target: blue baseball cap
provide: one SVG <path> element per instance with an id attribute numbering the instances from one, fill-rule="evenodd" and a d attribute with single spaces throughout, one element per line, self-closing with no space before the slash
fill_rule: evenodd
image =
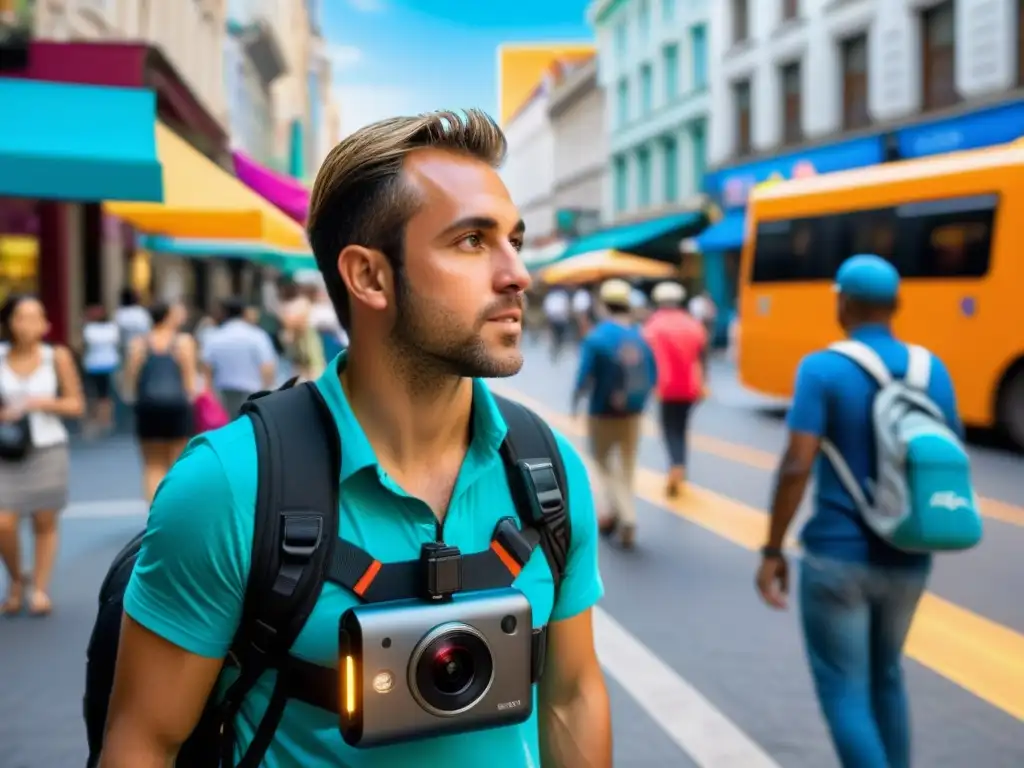
<path id="1" fill-rule="evenodd" d="M 900 280 L 900 275 L 891 263 L 874 254 L 859 254 L 850 257 L 841 264 L 836 274 L 835 288 L 838 293 L 857 300 L 883 304 L 893 302 L 897 297 Z"/>

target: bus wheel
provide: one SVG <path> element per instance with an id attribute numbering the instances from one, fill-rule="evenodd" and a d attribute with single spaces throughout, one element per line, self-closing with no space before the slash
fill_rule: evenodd
<path id="1" fill-rule="evenodd" d="M 998 413 L 1000 427 L 1019 449 L 1024 450 L 1024 363 L 1014 367 L 1009 373 L 1000 390 Z"/>

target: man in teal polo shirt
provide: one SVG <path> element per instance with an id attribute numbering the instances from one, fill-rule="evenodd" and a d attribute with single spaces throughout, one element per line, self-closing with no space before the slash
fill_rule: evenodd
<path id="1" fill-rule="evenodd" d="M 498 519 L 516 515 L 498 448 L 507 429 L 482 378 L 514 375 L 521 367 L 520 339 L 523 294 L 530 281 L 519 255 L 524 226 L 497 173 L 507 145 L 499 128 L 482 112 L 398 118 L 366 127 L 338 145 L 326 159 L 313 191 L 309 220 L 310 240 L 340 320 L 350 331 L 350 347 L 317 382 L 336 420 L 342 443 L 340 526 L 344 536 L 384 562 L 414 559 L 424 543 L 440 539 L 467 552 L 486 550 Z M 145 541 L 124 601 L 125 615 L 103 757 L 103 768 L 164 768 L 191 731 L 219 677 L 222 663 L 238 627 L 249 570 L 257 480 L 255 440 L 250 422 L 245 418 L 195 439 L 160 488 L 151 511 Z M 514 584 L 531 600 L 535 625 L 549 624 L 548 651 L 533 718 L 523 724 L 360 751 L 343 743 L 335 715 L 300 702 L 290 702 L 261 765 L 270 767 L 459 766 L 578 768 L 611 765 L 610 711 L 604 682 L 594 647 L 590 610 L 604 592 L 598 571 L 596 519 L 586 471 L 574 448 L 560 435 L 557 440 L 566 468 L 573 536 L 566 572 L 555 600 L 552 575 L 543 554 L 536 551 Z M 291 652 L 325 667 L 336 667 L 338 619 L 357 599 L 329 582 Z M 248 745 L 269 699 L 271 683 L 265 678 L 248 696 L 237 719 L 236 760 Z"/>

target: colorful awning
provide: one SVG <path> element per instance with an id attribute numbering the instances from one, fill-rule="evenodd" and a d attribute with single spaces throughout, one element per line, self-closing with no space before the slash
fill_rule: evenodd
<path id="1" fill-rule="evenodd" d="M 678 255 L 679 241 L 696 234 L 706 225 L 706 214 L 692 211 L 667 215 L 655 219 L 620 225 L 588 234 L 573 241 L 563 253 L 561 258 L 566 259 L 577 254 L 614 249 L 653 258 Z"/>
<path id="2" fill-rule="evenodd" d="M 162 204 L 106 202 L 104 207 L 111 214 L 128 222 L 143 232 L 184 238 L 248 240 L 290 249 L 308 249 L 305 233 L 301 226 L 229 173 L 200 153 L 165 125 L 156 123 L 157 152 L 164 169 L 164 195 Z"/>
<path id="3" fill-rule="evenodd" d="M 304 223 L 307 215 L 309 203 L 309 190 L 297 180 L 279 173 L 264 166 L 241 152 L 235 151 L 232 155 L 237 177 L 249 187 L 300 223 Z"/>
<path id="4" fill-rule="evenodd" d="M 156 235 L 143 235 L 138 240 L 139 247 L 153 253 L 198 258 L 215 257 L 241 259 L 274 267 L 289 272 L 301 269 L 316 269 L 317 265 L 311 252 L 307 249 L 289 249 L 270 246 L 259 242 L 236 240 L 212 240 L 179 238 Z"/>
<path id="5" fill-rule="evenodd" d="M 152 127 L 156 119 L 156 98 L 151 90 L 56 83 L 0 77 L 0 195 L 18 197 L 83 201 L 119 200 L 158 201 L 162 199 L 162 174 Z"/>

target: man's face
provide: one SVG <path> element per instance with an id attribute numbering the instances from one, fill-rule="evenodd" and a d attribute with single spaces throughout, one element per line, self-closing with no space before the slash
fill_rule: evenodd
<path id="1" fill-rule="evenodd" d="M 418 192 L 421 205 L 406 227 L 404 246 L 404 267 L 398 290 L 392 339 L 408 352 L 447 374 L 471 377 L 502 377 L 517 374 L 523 362 L 519 347 L 522 331 L 523 295 L 531 280 L 519 254 L 523 233 L 523 223 L 498 174 L 484 162 L 442 151 L 424 149 L 407 159 L 405 172 L 409 185 Z"/>

